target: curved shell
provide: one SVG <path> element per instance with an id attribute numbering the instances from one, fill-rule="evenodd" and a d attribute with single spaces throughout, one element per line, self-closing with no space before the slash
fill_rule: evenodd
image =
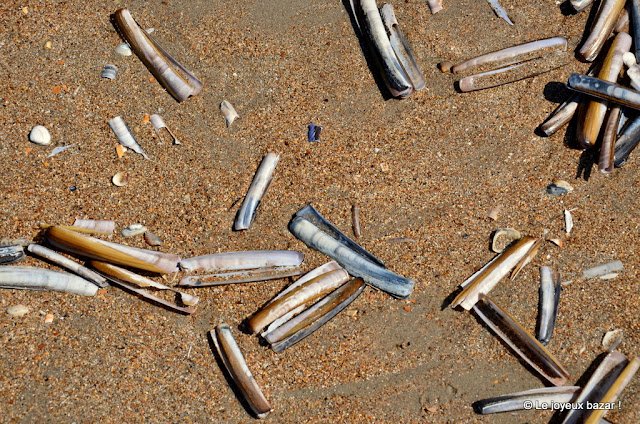
<path id="1" fill-rule="evenodd" d="M 90 282 L 80 277 L 64 273 L 57 272 L 42 268 L 15 266 L 0 266 L 0 287 L 4 288 L 57 291 L 87 296 L 93 296 L 97 293 L 98 287 Z"/>
<path id="2" fill-rule="evenodd" d="M 32 128 L 29 134 L 29 140 L 35 144 L 42 145 L 49 145 L 53 142 L 50 134 L 46 127 L 41 125 L 37 125 Z"/>

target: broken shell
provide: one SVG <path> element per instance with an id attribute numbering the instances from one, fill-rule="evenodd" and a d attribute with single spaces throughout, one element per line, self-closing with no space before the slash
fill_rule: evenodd
<path id="1" fill-rule="evenodd" d="M 18 305 L 13 305 L 9 307 L 6 311 L 8 315 L 16 317 L 22 317 L 27 314 L 29 313 L 29 309 L 25 306 L 21 304 L 16 304 Z"/>
<path id="2" fill-rule="evenodd" d="M 147 229 L 144 225 L 140 224 L 131 224 L 131 225 L 125 228 L 121 231 L 121 235 L 124 237 L 131 237 L 139 235 L 144 233 L 148 230 Z"/>
<path id="3" fill-rule="evenodd" d="M 492 240 L 491 250 L 496 253 L 500 253 L 509 245 L 514 241 L 522 238 L 521 234 L 516 230 L 512 228 L 499 228 L 493 233 Z"/>
<path id="4" fill-rule="evenodd" d="M 53 322 L 54 320 L 54 315 L 52 314 L 46 314 L 44 321 L 45 324 L 48 324 Z"/>
<path id="5" fill-rule="evenodd" d="M 497 205 L 488 213 L 487 218 L 491 219 L 491 220 L 495 221 L 497 220 L 499 215 L 502 210 L 502 205 Z"/>
<path id="6" fill-rule="evenodd" d="M 127 174 L 122 172 L 119 172 L 112 177 L 112 183 L 117 186 L 120 187 L 124 186 L 128 184 L 129 178 Z"/>
<path id="7" fill-rule="evenodd" d="M 144 238 L 146 243 L 151 246 L 159 246 L 163 244 L 163 241 L 159 237 L 152 233 L 148 231 L 144 233 Z"/>
<path id="8" fill-rule="evenodd" d="M 565 194 L 570 192 L 574 189 L 569 183 L 563 180 L 556 180 L 550 185 L 546 189 L 547 194 L 556 196 Z"/>
<path id="9" fill-rule="evenodd" d="M 116 66 L 111 64 L 106 64 L 108 65 L 105 65 L 101 74 L 102 78 L 114 79 L 116 78 L 117 68 Z"/>
<path id="10" fill-rule="evenodd" d="M 113 234 L 115 227 L 115 221 L 111 220 L 102 220 L 82 219 L 76 218 L 74 222 L 73 226 L 92 230 L 93 233 L 100 234 Z"/>
<path id="11" fill-rule="evenodd" d="M 23 247 L 20 245 L 13 245 L 11 246 L 6 246 L 0 247 L 0 264 L 5 265 L 21 261 L 25 256 Z"/>
<path id="12" fill-rule="evenodd" d="M 140 154 L 147 159 L 150 159 L 142 148 L 137 142 L 129 130 L 125 122 L 122 117 L 118 116 L 110 120 L 108 124 L 111 128 L 116 136 L 121 145 L 130 149 Z"/>
<path id="13" fill-rule="evenodd" d="M 618 271 L 623 269 L 623 263 L 618 260 L 612 262 L 590 268 L 582 271 L 583 278 L 588 279 L 608 274 L 612 272 Z"/>
<path id="14" fill-rule="evenodd" d="M 227 127 L 228 127 L 233 123 L 236 118 L 240 118 L 236 111 L 234 107 L 226 100 L 225 100 L 220 104 L 220 109 L 225 119 Z"/>
<path id="15" fill-rule="evenodd" d="M 573 218 L 573 217 L 570 211 L 565 209 L 564 211 L 565 225 L 565 232 L 568 236 L 569 235 L 574 225 Z"/>
<path id="16" fill-rule="evenodd" d="M 166 125 L 162 117 L 156 114 L 152 114 L 149 118 L 149 120 L 154 128 L 158 136 L 162 138 L 161 133 L 160 135 L 160 130 L 164 128 L 164 129 L 171 137 L 173 141 L 173 144 L 177 145 L 181 144 L 177 138 L 173 133 Z"/>
<path id="17" fill-rule="evenodd" d="M 16 266 L 2 266 L 0 269 L 0 288 L 15 289 L 44 290 L 69 293 L 87 296 L 94 296 L 98 290 L 97 286 L 82 278 L 77 276 L 41 268 Z"/>
<path id="18" fill-rule="evenodd" d="M 128 44 L 124 43 L 119 45 L 115 48 L 115 52 L 120 55 L 123 56 L 130 56 L 132 55 L 132 51 Z"/>
<path id="19" fill-rule="evenodd" d="M 602 346 L 609 352 L 613 351 L 621 342 L 623 338 L 623 329 L 614 329 L 616 330 L 609 331 L 605 334 L 602 340 Z"/>
<path id="20" fill-rule="evenodd" d="M 29 140 L 34 143 L 40 145 L 50 145 L 52 141 L 51 140 L 51 136 L 47 128 L 41 125 L 37 125 L 32 128 L 29 134 Z"/>

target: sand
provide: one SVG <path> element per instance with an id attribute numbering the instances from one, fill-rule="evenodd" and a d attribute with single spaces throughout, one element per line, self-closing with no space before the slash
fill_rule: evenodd
<path id="1" fill-rule="evenodd" d="M 489 249 L 489 235 L 499 227 L 514 227 L 524 234 L 562 238 L 563 248 L 547 243 L 516 280 L 499 283 L 491 296 L 529 330 L 536 328 L 539 266 L 549 265 L 572 283 L 563 289 L 556 328 L 548 348 L 571 373 L 570 384 L 580 380 L 603 350 L 600 340 L 606 331 L 621 327 L 626 333 L 620 350 L 632 358 L 640 351 L 638 314 L 638 158 L 610 175 L 580 172 L 581 151 L 574 149 L 574 129 L 564 129 L 546 139 L 533 131 L 567 94 L 563 86 L 571 72 L 585 72 L 588 66 L 569 56 L 567 65 L 537 77 L 480 92 L 456 93 L 453 76 L 440 73 L 437 63 L 462 59 L 541 38 L 565 36 L 572 51 L 581 39 L 589 12 L 573 16 L 566 5 L 550 0 L 531 2 L 501 1 L 515 25 L 509 27 L 484 1 L 444 0 L 444 10 L 432 16 L 424 0 L 392 1 L 398 19 L 427 78 L 427 87 L 406 100 L 387 99 L 369 67 L 344 2 L 287 0 L 230 2 L 215 0 L 24 2 L 9 0 L 0 4 L 0 155 L 3 165 L 0 237 L 39 239 L 39 222 L 70 225 L 75 218 L 114 219 L 118 229 L 141 222 L 165 241 L 160 250 L 186 257 L 217 252 L 264 249 L 297 249 L 305 254 L 304 267 L 309 270 L 329 260 L 295 239 L 286 228 L 291 215 L 309 202 L 339 228 L 350 235 L 352 202 L 359 204 L 363 236 L 357 241 L 395 272 L 416 280 L 414 293 L 404 302 L 369 288 L 341 314 L 304 341 L 278 355 L 237 327 L 291 281 L 284 280 L 193 290 L 202 299 L 194 316 L 176 315 L 111 286 L 92 298 L 59 293 L 6 290 L 0 291 L 0 421 L 23 423 L 251 422 L 255 420 L 230 387 L 215 358 L 206 333 L 221 322 L 229 323 L 254 375 L 275 410 L 267 420 L 280 423 L 547 423 L 554 413 L 540 410 L 481 417 L 472 410 L 473 401 L 545 385 L 469 313 L 442 306 L 460 283 L 495 255 Z M 205 84 L 201 93 L 179 104 L 156 82 L 137 56 L 118 57 L 113 49 L 122 42 L 108 18 L 119 7 L 127 7 L 144 28 L 154 27 L 157 41 Z M 281 155 L 274 180 L 249 231 L 232 232 L 233 219 L 261 158 L 270 151 Z M 129 152 L 118 159 L 115 138 L 106 122 L 121 115 L 151 159 Z M 639 422 L 640 384 L 636 378 L 607 417 L 617 423 Z M 582 280 L 580 270 L 614 260 L 621 260 L 626 267 L 612 280 Z M 144 116 L 159 113 L 183 144 L 159 138 Z M 51 131 L 53 146 L 37 146 L 28 141 L 29 130 L 39 123 Z M 575 188 L 563 197 L 548 196 L 544 188 L 560 177 Z M 241 116 L 227 129 L 218 107 L 226 98 Z M 7 315 L 5 309 L 20 302 L 32 311 L 21 319 Z M 306 141 L 308 124 L 323 126 L 319 144 Z M 564 233 L 563 209 L 571 209 L 576 225 L 569 236 Z M 116 80 L 100 78 L 102 67 L 109 62 L 119 67 Z M 130 174 L 129 185 L 116 188 L 110 180 L 118 171 Z M 109 240 L 145 248 L 144 239 L 113 236 Z M 21 265 L 55 267 L 30 256 Z M 485 217 L 498 204 L 503 207 L 496 222 Z M 54 146 L 74 146 L 50 158 Z M 388 239 L 401 237 L 413 240 L 395 244 Z M 55 321 L 44 324 L 46 313 Z"/>

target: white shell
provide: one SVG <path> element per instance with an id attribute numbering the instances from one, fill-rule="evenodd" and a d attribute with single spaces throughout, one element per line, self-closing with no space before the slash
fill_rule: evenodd
<path id="1" fill-rule="evenodd" d="M 142 148 L 137 142 L 129 130 L 124 120 L 120 116 L 116 116 L 115 118 L 111 119 L 108 123 L 112 129 L 118 140 L 123 146 L 128 148 L 142 155 L 147 159 L 149 158 Z"/>
<path id="2" fill-rule="evenodd" d="M 236 111 L 234 107 L 228 101 L 224 100 L 220 105 L 220 109 L 225 119 L 227 127 L 229 127 L 233 122 L 236 118 L 240 118 Z"/>
<path id="3" fill-rule="evenodd" d="M 125 228 L 121 231 L 121 235 L 124 237 L 131 237 L 145 233 L 147 229 L 144 225 L 140 224 L 132 224 Z"/>
<path id="4" fill-rule="evenodd" d="M 130 56 L 132 55 L 132 51 L 128 44 L 124 43 L 119 45 L 115 48 L 115 52 L 120 55 L 123 56 Z"/>
<path id="5" fill-rule="evenodd" d="M 44 126 L 40 125 L 35 125 L 32 129 L 29 134 L 29 140 L 34 143 L 40 145 L 50 145 L 52 141 L 51 140 L 51 136 L 48 130 Z"/>
<path id="6" fill-rule="evenodd" d="M 18 305 L 13 305 L 9 307 L 6 311 L 8 315 L 17 317 L 21 317 L 29 313 L 29 309 L 25 306 L 21 304 L 16 304 Z"/>
<path id="7" fill-rule="evenodd" d="M 602 340 L 602 346 L 609 352 L 613 351 L 621 342 L 623 338 L 623 329 L 614 329 L 616 330 L 609 331 L 605 334 Z"/>
<path id="8" fill-rule="evenodd" d="M 114 79 L 116 78 L 117 68 L 116 66 L 111 64 L 106 64 L 108 65 L 105 65 L 101 74 L 102 78 Z"/>
<path id="9" fill-rule="evenodd" d="M 149 115 L 149 119 L 152 125 L 156 131 L 157 131 L 162 128 L 166 127 L 166 125 L 164 121 L 161 116 L 156 114 Z"/>
<path id="10" fill-rule="evenodd" d="M 122 172 L 119 172 L 112 177 L 112 183 L 116 186 L 121 187 L 127 185 L 129 179 L 127 174 Z"/>

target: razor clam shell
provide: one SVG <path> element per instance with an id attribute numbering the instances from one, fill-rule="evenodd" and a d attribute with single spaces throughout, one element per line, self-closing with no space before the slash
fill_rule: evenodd
<path id="1" fill-rule="evenodd" d="M 310 222 L 319 229 L 350 249 L 362 256 L 366 259 L 384 268 L 385 268 L 384 263 L 363 248 L 348 237 L 330 222 L 321 215 L 313 206 L 309 204 L 298 211 L 294 216 L 303 218 Z"/>
<path id="2" fill-rule="evenodd" d="M 263 250 L 261 251 L 250 251 L 228 252 L 204 255 L 190 258 L 180 261 L 180 269 L 187 271 L 193 271 L 203 269 L 207 270 L 226 271 L 243 270 L 265 268 L 291 268 L 299 266 L 305 257 L 301 252 L 284 250 Z"/>
<path id="3" fill-rule="evenodd" d="M 118 244 L 90 237 L 54 226 L 47 229 L 45 236 L 48 242 L 57 248 L 78 255 L 107 262 L 136 268 L 158 273 L 169 273 L 177 271 L 180 258 L 176 255 Z"/>
<path id="4" fill-rule="evenodd" d="M 345 244 L 335 239 L 301 216 L 295 216 L 289 224 L 289 229 L 291 233 L 310 247 L 321 252 L 335 260 L 353 276 L 362 278 L 367 283 L 372 286 L 388 293 L 397 298 L 404 299 L 410 295 L 414 286 L 414 281 L 394 273 L 365 258 Z"/>
<path id="5" fill-rule="evenodd" d="M 481 414 L 489 414 L 515 411 L 525 409 L 524 404 L 527 401 L 531 401 L 535 405 L 539 405 L 542 403 L 551 404 L 552 402 L 563 404 L 572 402 L 577 398 L 581 389 L 579 386 L 561 386 L 559 387 L 547 387 L 523 391 L 486 399 L 477 402 L 477 408 Z"/>
<path id="6" fill-rule="evenodd" d="M 568 63 L 568 55 L 564 52 L 553 52 L 546 56 L 529 60 L 521 63 L 498 69 L 473 75 L 463 78 L 458 82 L 459 88 L 462 92 L 467 92 L 490 88 L 522 80 L 527 78 L 534 77 L 561 67 Z"/>
<path id="7" fill-rule="evenodd" d="M 258 208 L 264 196 L 272 181 L 274 171 L 279 159 L 279 155 L 272 153 L 268 153 L 264 158 L 258 168 L 241 206 L 237 214 L 234 225 L 234 231 L 247 230 L 253 221 Z"/>
<path id="8" fill-rule="evenodd" d="M 101 288 L 108 286 L 108 284 L 105 278 L 82 265 L 42 245 L 34 244 L 30 244 L 27 248 L 28 251 L 49 260 L 54 263 L 67 269 L 91 282 Z"/>
<path id="9" fill-rule="evenodd" d="M 359 209 L 358 205 L 354 203 L 351 210 L 352 214 L 352 227 L 354 235 L 357 238 L 361 237 L 361 231 L 359 215 Z"/>
<path id="10" fill-rule="evenodd" d="M 452 303 L 452 307 L 460 306 L 467 310 L 471 309 L 478 300 L 480 293 L 488 294 L 497 283 L 510 272 L 531 249 L 538 240 L 530 236 L 525 236 L 509 247 L 461 284 L 463 288 L 462 292 L 456 297 Z"/>
<path id="11" fill-rule="evenodd" d="M 582 45 L 577 54 L 588 62 L 592 62 L 598 55 L 601 49 L 611 33 L 615 25 L 619 15 L 623 8 L 626 0 L 602 0 L 597 12 L 593 25 L 587 38 Z"/>
<path id="12" fill-rule="evenodd" d="M 635 54 L 638 58 L 640 55 L 640 0 L 631 0 L 628 1 L 630 20 L 632 21 L 633 37 L 635 49 Z"/>
<path id="13" fill-rule="evenodd" d="M 232 104 L 226 100 L 223 100 L 220 105 L 220 109 L 225 119 L 227 127 L 229 127 L 239 116 Z"/>
<path id="14" fill-rule="evenodd" d="M 581 404 L 585 405 L 587 401 L 592 402 L 596 402 L 603 397 L 629 362 L 623 353 L 614 351 L 607 354 L 586 383 L 577 399 L 575 400 L 575 404 Z M 587 412 L 583 409 L 570 409 L 561 424 L 574 424 L 583 423 Z"/>
<path id="15" fill-rule="evenodd" d="M 537 337 L 540 342 L 546 346 L 551 339 L 554 328 L 557 315 L 561 291 L 561 278 L 559 273 L 554 273 L 548 266 L 542 266 L 540 270 L 539 305 L 539 329 Z"/>
<path id="16" fill-rule="evenodd" d="M 290 270 L 265 269 L 263 270 L 248 270 L 236 272 L 207 274 L 187 276 L 181 279 L 177 286 L 194 288 L 215 286 L 231 284 L 254 282 L 285 278 L 300 275 L 304 272 L 300 270 Z M 219 278 L 219 280 L 213 281 L 205 281 L 205 279 Z M 244 275 L 244 277 L 232 278 L 227 278 L 236 275 Z"/>
<path id="17" fill-rule="evenodd" d="M 554 110 L 540 127 L 540 130 L 547 136 L 551 136 L 559 129 L 566 125 L 570 122 L 576 111 L 580 102 L 582 101 L 582 95 L 578 93 L 573 93 L 565 102 L 561 104 Z"/>
<path id="18" fill-rule="evenodd" d="M 90 282 L 80 277 L 73 275 L 49 270 L 44 268 L 13 266 L 0 266 L 0 288 L 17 289 L 42 290 L 47 290 L 59 292 L 63 292 L 87 296 L 93 296 L 97 293 L 98 287 Z"/>
<path id="19" fill-rule="evenodd" d="M 518 262 L 514 268 L 511 274 L 510 279 L 514 279 L 520 272 L 533 258 L 538 253 L 539 248 L 543 241 L 543 239 L 538 239 L 534 244 L 527 252 L 523 258 Z"/>
<path id="20" fill-rule="evenodd" d="M 601 141 L 600 151 L 598 163 L 598 168 L 602 173 L 607 174 L 612 173 L 614 166 L 615 144 L 617 136 L 617 130 L 619 126 L 622 110 L 621 106 L 615 106 L 609 109 L 607 117 L 604 122 L 604 129 Z"/>
<path id="21" fill-rule="evenodd" d="M 24 255 L 25 256 L 23 247 L 20 245 L 15 245 L 9 246 L 0 247 L 0 265 L 6 265 L 18 262 L 24 259 Z"/>
<path id="22" fill-rule="evenodd" d="M 512 228 L 499 228 L 492 234 L 491 246 L 491 250 L 496 253 L 501 253 L 508 246 L 513 242 L 523 237 L 520 232 Z"/>
<path id="23" fill-rule="evenodd" d="M 578 146 L 584 149 L 594 145 L 600 133 L 604 121 L 608 106 L 607 101 L 597 100 L 589 100 L 584 113 L 580 117 L 577 124 L 576 137 Z M 598 74 L 598 78 L 610 82 L 616 82 L 622 69 L 623 63 L 622 57 L 624 53 L 628 52 L 631 46 L 632 39 L 627 33 L 619 33 L 615 38 L 609 49 Z"/>
<path id="24" fill-rule="evenodd" d="M 612 272 L 618 271 L 623 269 L 624 265 L 621 261 L 617 260 L 618 261 L 613 261 L 608 263 L 593 267 L 582 271 L 582 275 L 584 279 L 589 279 L 608 274 Z"/>
<path id="25" fill-rule="evenodd" d="M 567 40 L 563 37 L 551 37 L 553 38 L 544 39 L 518 45 L 493 52 L 470 59 L 453 66 L 452 71 L 454 74 L 477 67 L 483 67 L 487 70 L 491 70 L 541 57 L 548 53 L 558 51 L 566 51 L 567 47 Z"/>
<path id="26" fill-rule="evenodd" d="M 357 298 L 361 294 L 365 287 L 365 285 L 359 277 L 342 286 L 326 297 L 321 305 L 317 304 L 303 313 L 303 314 L 308 312 L 309 316 L 314 316 L 315 321 L 311 323 L 307 322 L 303 323 L 308 325 L 282 340 L 271 344 L 272 350 L 277 353 L 282 351 L 302 340 L 322 326 L 343 310 Z M 316 313 L 321 314 L 319 317 L 315 318 Z"/>
<path id="27" fill-rule="evenodd" d="M 232 334 L 229 326 L 225 323 L 221 323 L 215 329 L 210 331 L 210 335 L 218 354 L 224 365 L 228 374 L 230 375 L 248 403 L 258 418 L 265 418 L 272 409 L 271 407 L 251 373 L 239 348 Z"/>
<path id="28" fill-rule="evenodd" d="M 510 20 L 506 11 L 500 4 L 498 0 L 487 0 L 496 15 L 500 18 L 504 19 L 508 24 L 513 25 L 513 22 Z"/>
<path id="29" fill-rule="evenodd" d="M 625 6 L 620 13 L 618 17 L 614 26 L 613 32 L 616 33 L 624 32 L 629 33 L 630 15 L 631 2 L 627 2 Z"/>
<path id="30" fill-rule="evenodd" d="M 360 28 L 372 47 L 372 51 L 377 58 L 382 69 L 382 76 L 389 90 L 394 97 L 408 97 L 413 91 L 413 87 L 401 65 L 392 47 L 387 34 L 378 9 L 375 0 L 358 0 L 354 2 L 360 8 L 358 10 L 363 18 Z"/>
<path id="31" fill-rule="evenodd" d="M 385 27 L 389 36 L 390 43 L 395 53 L 411 83 L 416 91 L 422 90 L 426 84 L 426 80 L 414 56 L 406 38 L 400 28 L 393 9 L 392 5 L 387 3 L 382 6 L 380 13 Z"/>
<path id="32" fill-rule="evenodd" d="M 115 227 L 115 221 L 111 220 L 102 220 L 80 219 L 78 218 L 74 220 L 73 226 L 87 229 L 94 230 L 94 233 L 107 234 L 113 234 Z"/>
<path id="33" fill-rule="evenodd" d="M 481 293 L 478 301 L 472 308 L 480 319 L 490 328 L 527 363 L 544 378 L 555 386 L 563 386 L 569 377 L 568 373 L 558 362 L 549 351 L 508 314 L 497 305 L 487 296 Z"/>
<path id="34" fill-rule="evenodd" d="M 633 378 L 640 367 L 640 358 L 637 357 L 630 361 L 615 380 L 609 389 L 602 398 L 597 400 L 598 403 L 614 403 L 622 392 Z M 609 411 L 605 409 L 593 409 L 584 424 L 597 424 L 602 417 Z"/>
<path id="35" fill-rule="evenodd" d="M 167 133 L 171 136 L 173 144 L 177 145 L 181 144 L 177 138 L 173 133 L 166 125 L 162 117 L 156 114 L 151 114 L 149 119 L 156 133 L 160 138 L 160 130 L 164 128 Z"/>
<path id="36" fill-rule="evenodd" d="M 144 151 L 134 138 L 128 128 L 124 120 L 119 116 L 114 117 L 116 118 L 111 119 L 108 123 L 111 128 L 116 136 L 118 140 L 123 146 L 132 150 L 135 152 L 140 154 L 147 159 L 149 159 L 148 155 Z"/>
<path id="37" fill-rule="evenodd" d="M 631 108 L 640 110 L 640 92 L 620 85 L 584 75 L 572 73 L 567 83 L 567 87 L 575 91 L 585 93 L 591 96 L 617 103 Z"/>
<path id="38" fill-rule="evenodd" d="M 321 275 L 312 279 L 290 291 L 267 305 L 253 315 L 247 324 L 248 329 L 254 334 L 258 333 L 276 319 L 282 316 L 293 309 L 303 304 L 316 299 L 323 294 L 333 290 L 347 282 L 349 278 L 348 273 L 343 269 L 338 269 Z"/>
<path id="39" fill-rule="evenodd" d="M 342 304 L 345 299 L 350 298 L 355 292 L 360 292 L 364 289 L 365 285 L 361 277 L 350 281 L 337 288 L 315 304 L 293 318 L 290 319 L 279 326 L 265 333 L 263 337 L 268 343 L 273 344 L 291 336 L 297 332 L 305 328 L 329 312 L 337 306 Z"/>
<path id="40" fill-rule="evenodd" d="M 190 72 L 174 59 L 151 37 L 147 31 L 143 31 L 135 21 L 127 9 L 120 9 L 115 12 L 115 22 L 121 35 L 140 59 L 163 87 L 177 100 L 181 102 L 192 96 L 196 95 L 202 88 L 202 83 Z"/>
<path id="41" fill-rule="evenodd" d="M 572 6 L 576 12 L 580 12 L 584 10 L 591 5 L 594 1 L 595 0 L 570 0 L 570 2 Z"/>
<path id="42" fill-rule="evenodd" d="M 640 90 L 640 67 L 636 61 L 636 55 L 630 52 L 626 52 L 623 56 L 623 61 L 627 68 L 626 73 L 629 78 L 631 87 L 636 90 Z"/>
<path id="43" fill-rule="evenodd" d="M 640 117 L 635 117 L 628 120 L 625 124 L 615 144 L 614 153 L 614 167 L 621 167 L 625 165 L 631 152 L 635 149 L 640 141 Z"/>
<path id="44" fill-rule="evenodd" d="M 438 12 L 443 9 L 442 2 L 444 0 L 427 0 L 427 3 L 429 8 L 432 15 L 437 13 Z"/>

